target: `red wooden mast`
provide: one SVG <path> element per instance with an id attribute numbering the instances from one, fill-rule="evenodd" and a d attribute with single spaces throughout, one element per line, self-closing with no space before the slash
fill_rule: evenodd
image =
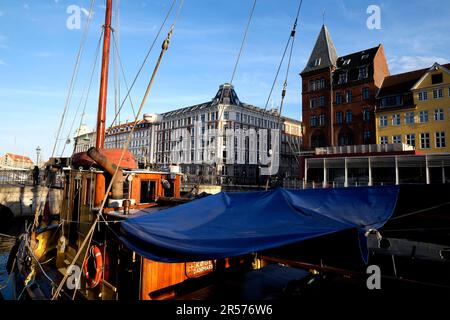
<path id="1" fill-rule="evenodd" d="M 98 110 L 97 120 L 96 141 L 96 149 L 103 149 L 104 147 L 105 136 L 106 120 L 106 106 L 107 100 L 108 78 L 109 61 L 110 51 L 111 22 L 112 18 L 112 0 L 106 0 L 106 8 L 104 30 L 103 48 L 102 63 L 100 85 L 99 101 Z"/>

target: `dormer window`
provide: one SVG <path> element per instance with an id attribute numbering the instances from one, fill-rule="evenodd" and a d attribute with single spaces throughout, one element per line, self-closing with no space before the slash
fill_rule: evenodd
<path id="1" fill-rule="evenodd" d="M 359 80 L 368 78 L 368 68 L 366 67 L 363 67 L 359 68 L 359 74 L 358 78 Z"/>
<path id="2" fill-rule="evenodd" d="M 338 84 L 342 84 L 347 83 L 347 72 L 343 72 L 339 74 Z"/>
<path id="3" fill-rule="evenodd" d="M 432 84 L 438 84 L 443 82 L 443 75 L 441 72 L 440 74 L 436 74 L 432 75 Z"/>
<path id="4" fill-rule="evenodd" d="M 348 59 L 343 62 L 343 66 L 349 65 L 351 61 L 351 59 Z"/>
<path id="5" fill-rule="evenodd" d="M 319 66 L 321 62 L 321 58 L 319 58 L 315 60 L 314 63 L 314 67 L 315 67 Z"/>
<path id="6" fill-rule="evenodd" d="M 369 55 L 368 54 L 364 54 L 361 56 L 361 60 L 365 60 L 368 59 Z"/>

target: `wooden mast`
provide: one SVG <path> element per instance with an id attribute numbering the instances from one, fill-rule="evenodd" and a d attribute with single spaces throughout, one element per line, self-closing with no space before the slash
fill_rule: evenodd
<path id="1" fill-rule="evenodd" d="M 108 78 L 109 61 L 110 51 L 111 22 L 112 18 L 112 0 L 106 0 L 106 8 L 104 30 L 104 32 L 102 62 L 99 99 L 96 135 L 96 147 L 99 151 L 104 148 L 106 121 L 106 108 L 107 100 Z M 97 208 L 102 203 L 105 191 L 105 176 L 101 174 L 96 175 L 95 190 L 95 195 L 94 204 Z"/>
<path id="2" fill-rule="evenodd" d="M 103 149 L 104 147 L 105 136 L 106 118 L 107 88 L 108 90 L 108 71 L 109 67 L 110 45 L 111 26 L 112 12 L 112 0 L 106 0 L 106 8 L 104 30 L 103 48 L 102 63 L 100 85 L 99 101 L 98 110 L 97 120 L 96 141 L 96 149 Z"/>

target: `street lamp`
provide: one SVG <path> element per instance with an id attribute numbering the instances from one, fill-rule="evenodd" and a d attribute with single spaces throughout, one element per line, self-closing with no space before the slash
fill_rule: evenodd
<path id="1" fill-rule="evenodd" d="M 36 165 L 39 165 L 40 157 L 40 155 L 42 150 L 39 145 L 36 149 Z"/>

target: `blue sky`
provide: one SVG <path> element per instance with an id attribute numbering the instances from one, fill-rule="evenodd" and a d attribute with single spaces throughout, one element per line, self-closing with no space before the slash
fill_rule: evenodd
<path id="1" fill-rule="evenodd" d="M 69 15 L 66 11 L 71 4 L 88 9 L 91 0 L 1 0 L 0 5 L 0 120 L 0 153 L 11 152 L 28 155 L 34 159 L 36 146 L 42 146 L 44 158 L 50 156 L 68 88 L 86 17 L 82 17 L 81 30 L 70 30 L 65 26 Z M 325 20 L 339 55 L 343 55 L 375 46 L 383 43 L 392 74 L 429 66 L 434 62 L 448 62 L 450 58 L 450 18 L 450 1 L 424 0 L 397 1 L 377 0 L 304 0 L 294 50 L 284 114 L 297 119 L 301 119 L 301 79 L 298 74 L 305 65 L 322 24 L 322 14 L 325 9 Z M 229 81 L 253 0 L 186 0 L 175 30 L 171 44 L 162 64 L 144 111 L 157 113 L 210 100 L 215 94 L 220 84 Z M 298 4 L 298 0 L 258 0 L 245 47 L 233 84 L 241 101 L 264 107 L 286 41 L 290 31 Z M 132 80 L 170 5 L 171 0 L 120 0 L 120 52 L 128 84 Z M 81 119 L 73 117 L 83 89 L 87 82 L 104 15 L 104 0 L 96 0 L 94 14 L 63 136 L 72 136 Z M 133 102 L 138 105 L 144 92 L 162 42 L 161 37 L 132 93 Z M 86 112 L 85 123 L 94 128 L 98 93 L 98 73 L 97 69 Z M 381 30 L 369 30 L 366 26 L 367 8 L 371 3 L 381 7 Z M 108 123 L 112 120 L 114 105 L 113 82 L 110 80 Z M 280 104 L 281 79 L 273 93 L 273 105 Z M 130 107 L 127 103 L 120 119 L 133 119 Z M 74 118 L 76 126 L 68 132 Z M 126 92 L 123 81 L 120 90 Z"/>

